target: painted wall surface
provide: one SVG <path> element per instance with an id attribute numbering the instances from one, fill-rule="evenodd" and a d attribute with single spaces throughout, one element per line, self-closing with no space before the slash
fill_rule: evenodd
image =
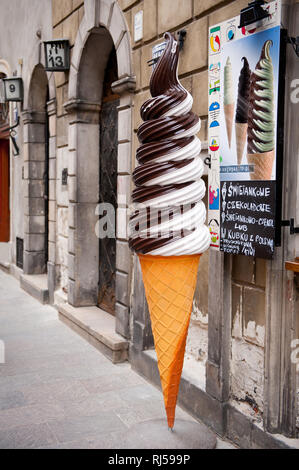
<path id="1" fill-rule="evenodd" d="M 29 87 L 32 74 L 34 67 L 40 62 L 41 54 L 41 40 L 46 40 L 52 38 L 52 15 L 51 2 L 47 0 L 25 0 L 21 6 L 18 0 L 0 0 L 0 61 L 6 61 L 9 66 L 11 74 L 15 74 L 23 78 L 24 88 L 24 104 L 17 106 L 19 115 L 27 105 Z M 10 194 L 12 257 L 13 264 L 16 262 L 15 255 L 15 243 L 16 237 L 24 238 L 24 202 L 22 186 L 22 180 L 24 161 L 23 144 L 23 129 L 21 124 L 18 129 L 18 144 L 20 148 L 20 155 L 15 157 L 11 156 L 11 196 Z M 41 39 L 36 35 L 39 30 L 41 33 Z M 13 111 L 15 105 L 11 105 L 11 111 Z"/>

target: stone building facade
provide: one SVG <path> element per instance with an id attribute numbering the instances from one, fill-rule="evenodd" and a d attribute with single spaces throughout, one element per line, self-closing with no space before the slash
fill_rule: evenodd
<path id="1" fill-rule="evenodd" d="M 207 155 L 208 80 L 208 27 L 238 14 L 248 2 L 243 0 L 51 0 L 40 0 L 30 7 L 34 13 L 30 28 L 22 20 L 23 10 L 16 8 L 16 1 L 0 0 L 1 15 L 0 44 L 0 72 L 10 77 L 15 70 L 24 81 L 24 103 L 17 108 L 21 118 L 18 130 L 19 156 L 15 157 L 10 144 L 10 236 L 7 244 L 0 243 L 0 264 L 19 278 L 23 288 L 41 300 L 56 305 L 61 319 L 114 361 L 129 360 L 136 371 L 158 385 L 159 380 L 148 313 L 138 259 L 129 252 L 127 222 L 137 141 L 136 132 L 141 120 L 139 112 L 141 104 L 149 97 L 149 82 L 152 69 L 148 65 L 154 46 L 163 42 L 163 32 L 187 31 L 180 59 L 179 76 L 184 87 L 194 96 L 194 111 L 203 120 L 200 134 L 203 160 Z M 298 237 L 283 228 L 283 242 L 272 261 L 225 255 L 214 251 L 207 252 L 201 259 L 179 401 L 188 411 L 243 447 L 291 446 L 298 434 L 298 380 L 295 363 L 291 361 L 292 347 L 299 335 L 298 276 L 285 269 L 285 262 L 299 255 Z M 284 181 L 284 219 L 294 217 L 299 223 L 298 138 L 295 132 L 296 103 L 289 98 L 299 67 L 291 47 L 287 54 Z M 68 38 L 71 48 L 70 72 L 45 73 L 42 40 Z M 102 241 L 97 235 L 98 224 L 106 217 L 99 202 L 109 202 L 115 209 L 116 230 L 111 238 Z M 299 2 L 283 0 L 283 22 L 292 36 L 297 36 L 295 28 L 299 13 Z M 21 45 L 1 37 L 10 16 L 25 39 Z M 23 260 L 17 260 L 17 238 L 23 241 Z M 143 11 L 141 39 L 137 37 L 136 23 Z M 14 106 L 10 105 L 10 124 L 14 124 Z M 291 437 L 289 444 L 272 433 Z"/>

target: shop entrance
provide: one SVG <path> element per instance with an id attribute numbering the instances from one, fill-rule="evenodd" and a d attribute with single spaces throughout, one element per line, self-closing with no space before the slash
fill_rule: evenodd
<path id="1" fill-rule="evenodd" d="M 114 47 L 111 52 L 108 60 L 103 88 L 103 94 L 100 119 L 100 161 L 99 184 L 99 202 L 111 204 L 114 209 L 113 220 L 109 221 L 116 228 L 117 190 L 117 165 L 118 143 L 118 113 L 117 108 L 119 104 L 119 96 L 112 91 L 111 84 L 117 80 L 117 61 Z M 104 310 L 114 315 L 115 313 L 115 283 L 116 261 L 116 237 L 112 238 L 100 238 L 99 255 L 99 283 L 98 306 Z"/>
<path id="2" fill-rule="evenodd" d="M 10 186 L 9 179 L 10 181 L 9 173 L 9 141 L 5 139 L 0 139 L 0 242 L 9 242 L 10 236 L 10 221 L 9 198 L 9 187 Z"/>

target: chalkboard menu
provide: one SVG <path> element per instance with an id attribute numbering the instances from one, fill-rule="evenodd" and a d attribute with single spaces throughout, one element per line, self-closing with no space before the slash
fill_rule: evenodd
<path id="1" fill-rule="evenodd" d="M 226 253 L 260 257 L 267 258 L 272 258 L 274 253 L 275 239 L 275 181 L 244 181 L 240 182 L 236 181 L 226 181 L 221 183 L 221 234 L 220 249 Z"/>

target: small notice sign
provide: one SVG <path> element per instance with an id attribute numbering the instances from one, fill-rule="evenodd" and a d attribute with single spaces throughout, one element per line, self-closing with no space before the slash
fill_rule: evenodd
<path id="1" fill-rule="evenodd" d="M 143 10 L 141 10 L 135 14 L 134 19 L 134 41 L 136 42 L 140 41 L 143 37 Z"/>

